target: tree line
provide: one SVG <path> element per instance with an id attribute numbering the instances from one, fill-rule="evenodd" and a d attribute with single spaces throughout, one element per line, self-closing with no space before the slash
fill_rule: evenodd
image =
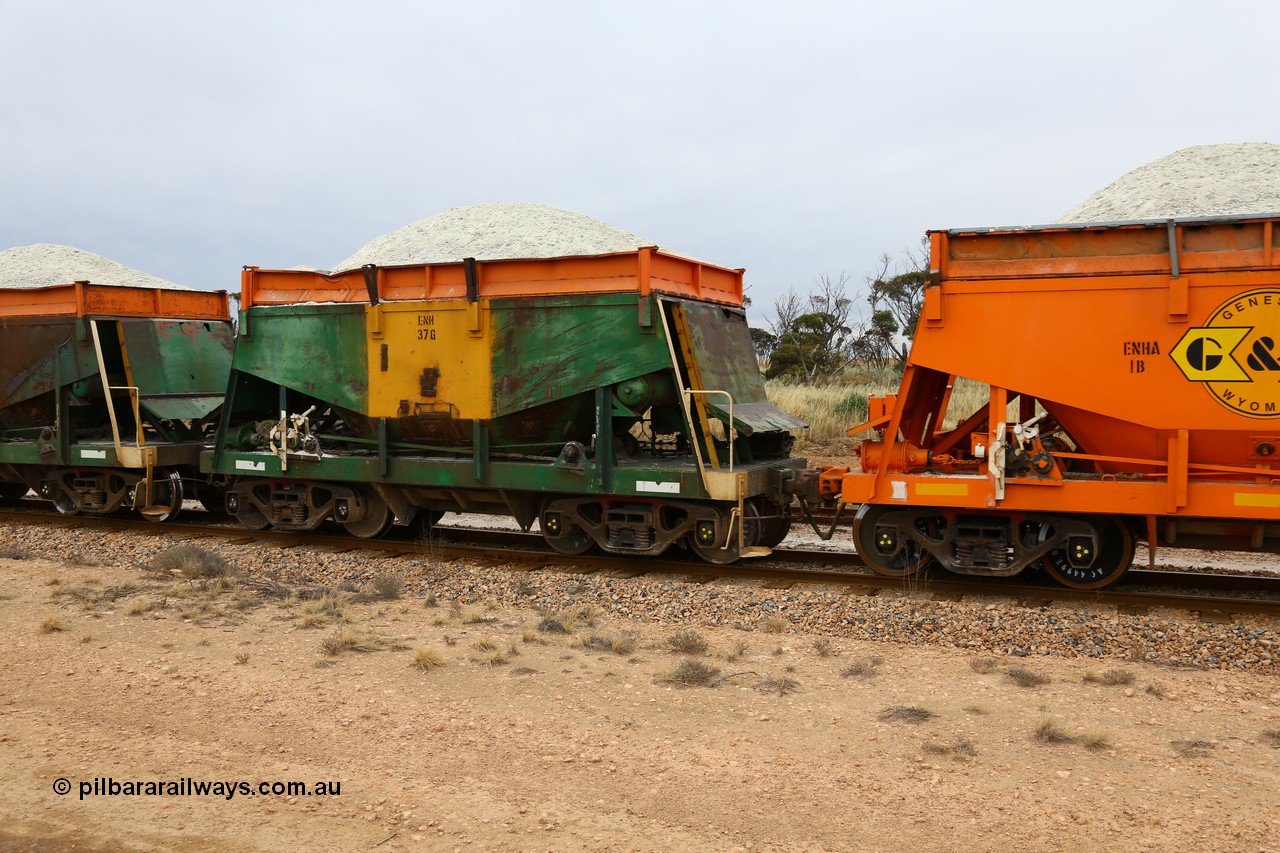
<path id="1" fill-rule="evenodd" d="M 766 328 L 751 328 L 756 354 L 765 368 L 765 378 L 785 378 L 806 384 L 840 375 L 855 365 L 873 368 L 904 365 L 922 306 L 924 289 L 929 277 L 929 259 L 927 242 L 895 259 L 887 253 L 881 256 L 876 270 L 864 276 L 866 295 L 856 294 L 850 274 L 822 274 L 805 295 L 791 287 L 774 302 L 772 316 L 766 319 Z"/>

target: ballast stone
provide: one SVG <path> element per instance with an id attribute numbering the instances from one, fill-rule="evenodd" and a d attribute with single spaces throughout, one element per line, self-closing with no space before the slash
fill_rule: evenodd
<path id="1" fill-rule="evenodd" d="M 97 285 L 143 287 L 156 289 L 188 290 L 192 289 L 137 270 L 89 251 L 57 244 L 39 243 L 0 251 L 0 289 L 27 289 L 68 284 L 78 281 L 88 281 Z"/>
<path id="2" fill-rule="evenodd" d="M 1093 194 L 1055 220 L 1056 224 L 1275 213 L 1280 212 L 1280 145 L 1262 142 L 1249 142 L 1194 146 L 1176 151 L 1131 171 Z"/>

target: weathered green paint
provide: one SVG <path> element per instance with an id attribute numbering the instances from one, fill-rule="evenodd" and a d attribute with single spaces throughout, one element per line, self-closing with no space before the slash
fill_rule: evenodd
<path id="1" fill-rule="evenodd" d="M 583 394 L 658 370 L 671 368 L 670 354 L 660 327 L 640 325 L 635 294 L 609 294 L 590 296 L 548 298 L 533 300 L 493 300 L 490 314 L 493 324 L 493 409 L 495 418 Z"/>
<path id="2" fill-rule="evenodd" d="M 117 467 L 120 463 L 116 458 L 97 354 L 88 328 L 91 320 L 68 317 L 35 317 L 0 320 L 0 438 L 0 462 L 31 466 Z M 221 404 L 231 357 L 230 323 L 97 317 L 104 366 L 111 386 L 138 386 L 144 416 L 152 421 L 160 435 L 147 442 L 158 449 L 160 465 L 195 466 L 203 439 L 198 421 Z M 118 390 L 113 394 L 122 442 L 133 444 L 136 434 L 128 392 Z M 41 432 L 52 430 L 51 441 L 40 441 Z M 169 427 L 154 423 L 159 419 L 173 420 Z M 197 421 L 188 427 L 182 420 Z"/>
<path id="3" fill-rule="evenodd" d="M 576 495 L 607 495 L 699 499 L 708 497 L 693 459 L 615 463 L 610 474 L 610 486 L 606 489 L 596 462 L 588 459 L 581 471 L 569 471 L 552 465 L 490 459 L 483 479 L 478 478 L 473 459 L 406 456 L 390 456 L 386 461 L 387 477 L 380 476 L 380 460 L 373 456 L 331 456 L 316 460 L 290 456 L 287 475 L 282 472 L 279 458 L 269 453 L 224 453 L 221 470 L 241 476 L 280 477 L 332 482 L 384 482 L 391 485 L 467 489 L 523 490 Z M 762 472 L 774 467 L 799 468 L 804 460 L 793 459 L 755 467 Z M 213 452 L 205 450 L 200 461 L 205 471 L 213 466 Z M 675 483 L 679 491 L 669 491 Z"/>
<path id="4" fill-rule="evenodd" d="M 281 306 L 257 306 L 246 312 L 252 325 L 252 336 L 238 338 L 233 363 L 235 370 L 356 412 L 367 412 L 368 368 L 365 316 L 365 306 L 358 304 L 302 304 Z"/>
<path id="5" fill-rule="evenodd" d="M 219 405 L 225 392 L 232 354 L 231 328 L 228 323 L 148 319 L 120 321 L 120 329 L 133 383 L 139 389 L 142 405 L 160 419 L 201 419 Z"/>
<path id="6" fill-rule="evenodd" d="M 0 442 L 0 463 L 19 465 L 94 467 L 114 467 L 120 465 L 113 444 L 93 443 L 74 443 L 62 451 L 42 455 L 36 442 Z M 192 441 L 170 444 L 155 444 L 158 466 L 196 465 L 202 450 L 201 444 Z"/>

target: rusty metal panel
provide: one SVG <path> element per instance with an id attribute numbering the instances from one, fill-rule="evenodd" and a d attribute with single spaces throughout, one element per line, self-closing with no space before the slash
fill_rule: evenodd
<path id="1" fill-rule="evenodd" d="M 704 390 L 721 390 L 730 393 L 734 400 L 734 421 L 737 428 L 750 433 L 806 428 L 806 424 L 768 402 L 763 380 L 758 367 L 745 315 L 742 311 L 718 305 L 686 301 L 681 302 L 689 331 L 691 349 L 701 375 Z M 706 403 L 723 419 L 728 419 L 727 403 L 717 396 L 709 396 Z"/>

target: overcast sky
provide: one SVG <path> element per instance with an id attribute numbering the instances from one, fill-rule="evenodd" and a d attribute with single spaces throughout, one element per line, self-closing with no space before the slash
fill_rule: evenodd
<path id="1" fill-rule="evenodd" d="M 77 2 L 0 0 L 0 248 L 46 241 L 77 246 L 178 283 L 236 291 L 241 265 L 329 267 L 375 236 L 454 206 L 496 201 L 540 202 L 584 213 L 687 254 L 746 270 L 758 309 L 790 285 L 804 290 L 819 274 L 846 271 L 860 281 L 883 252 L 899 253 L 930 228 L 1045 223 L 1131 169 L 1190 144 L 1279 140 L 1280 4 L 1273 2 L 814 2 L 350 2 Z"/>

